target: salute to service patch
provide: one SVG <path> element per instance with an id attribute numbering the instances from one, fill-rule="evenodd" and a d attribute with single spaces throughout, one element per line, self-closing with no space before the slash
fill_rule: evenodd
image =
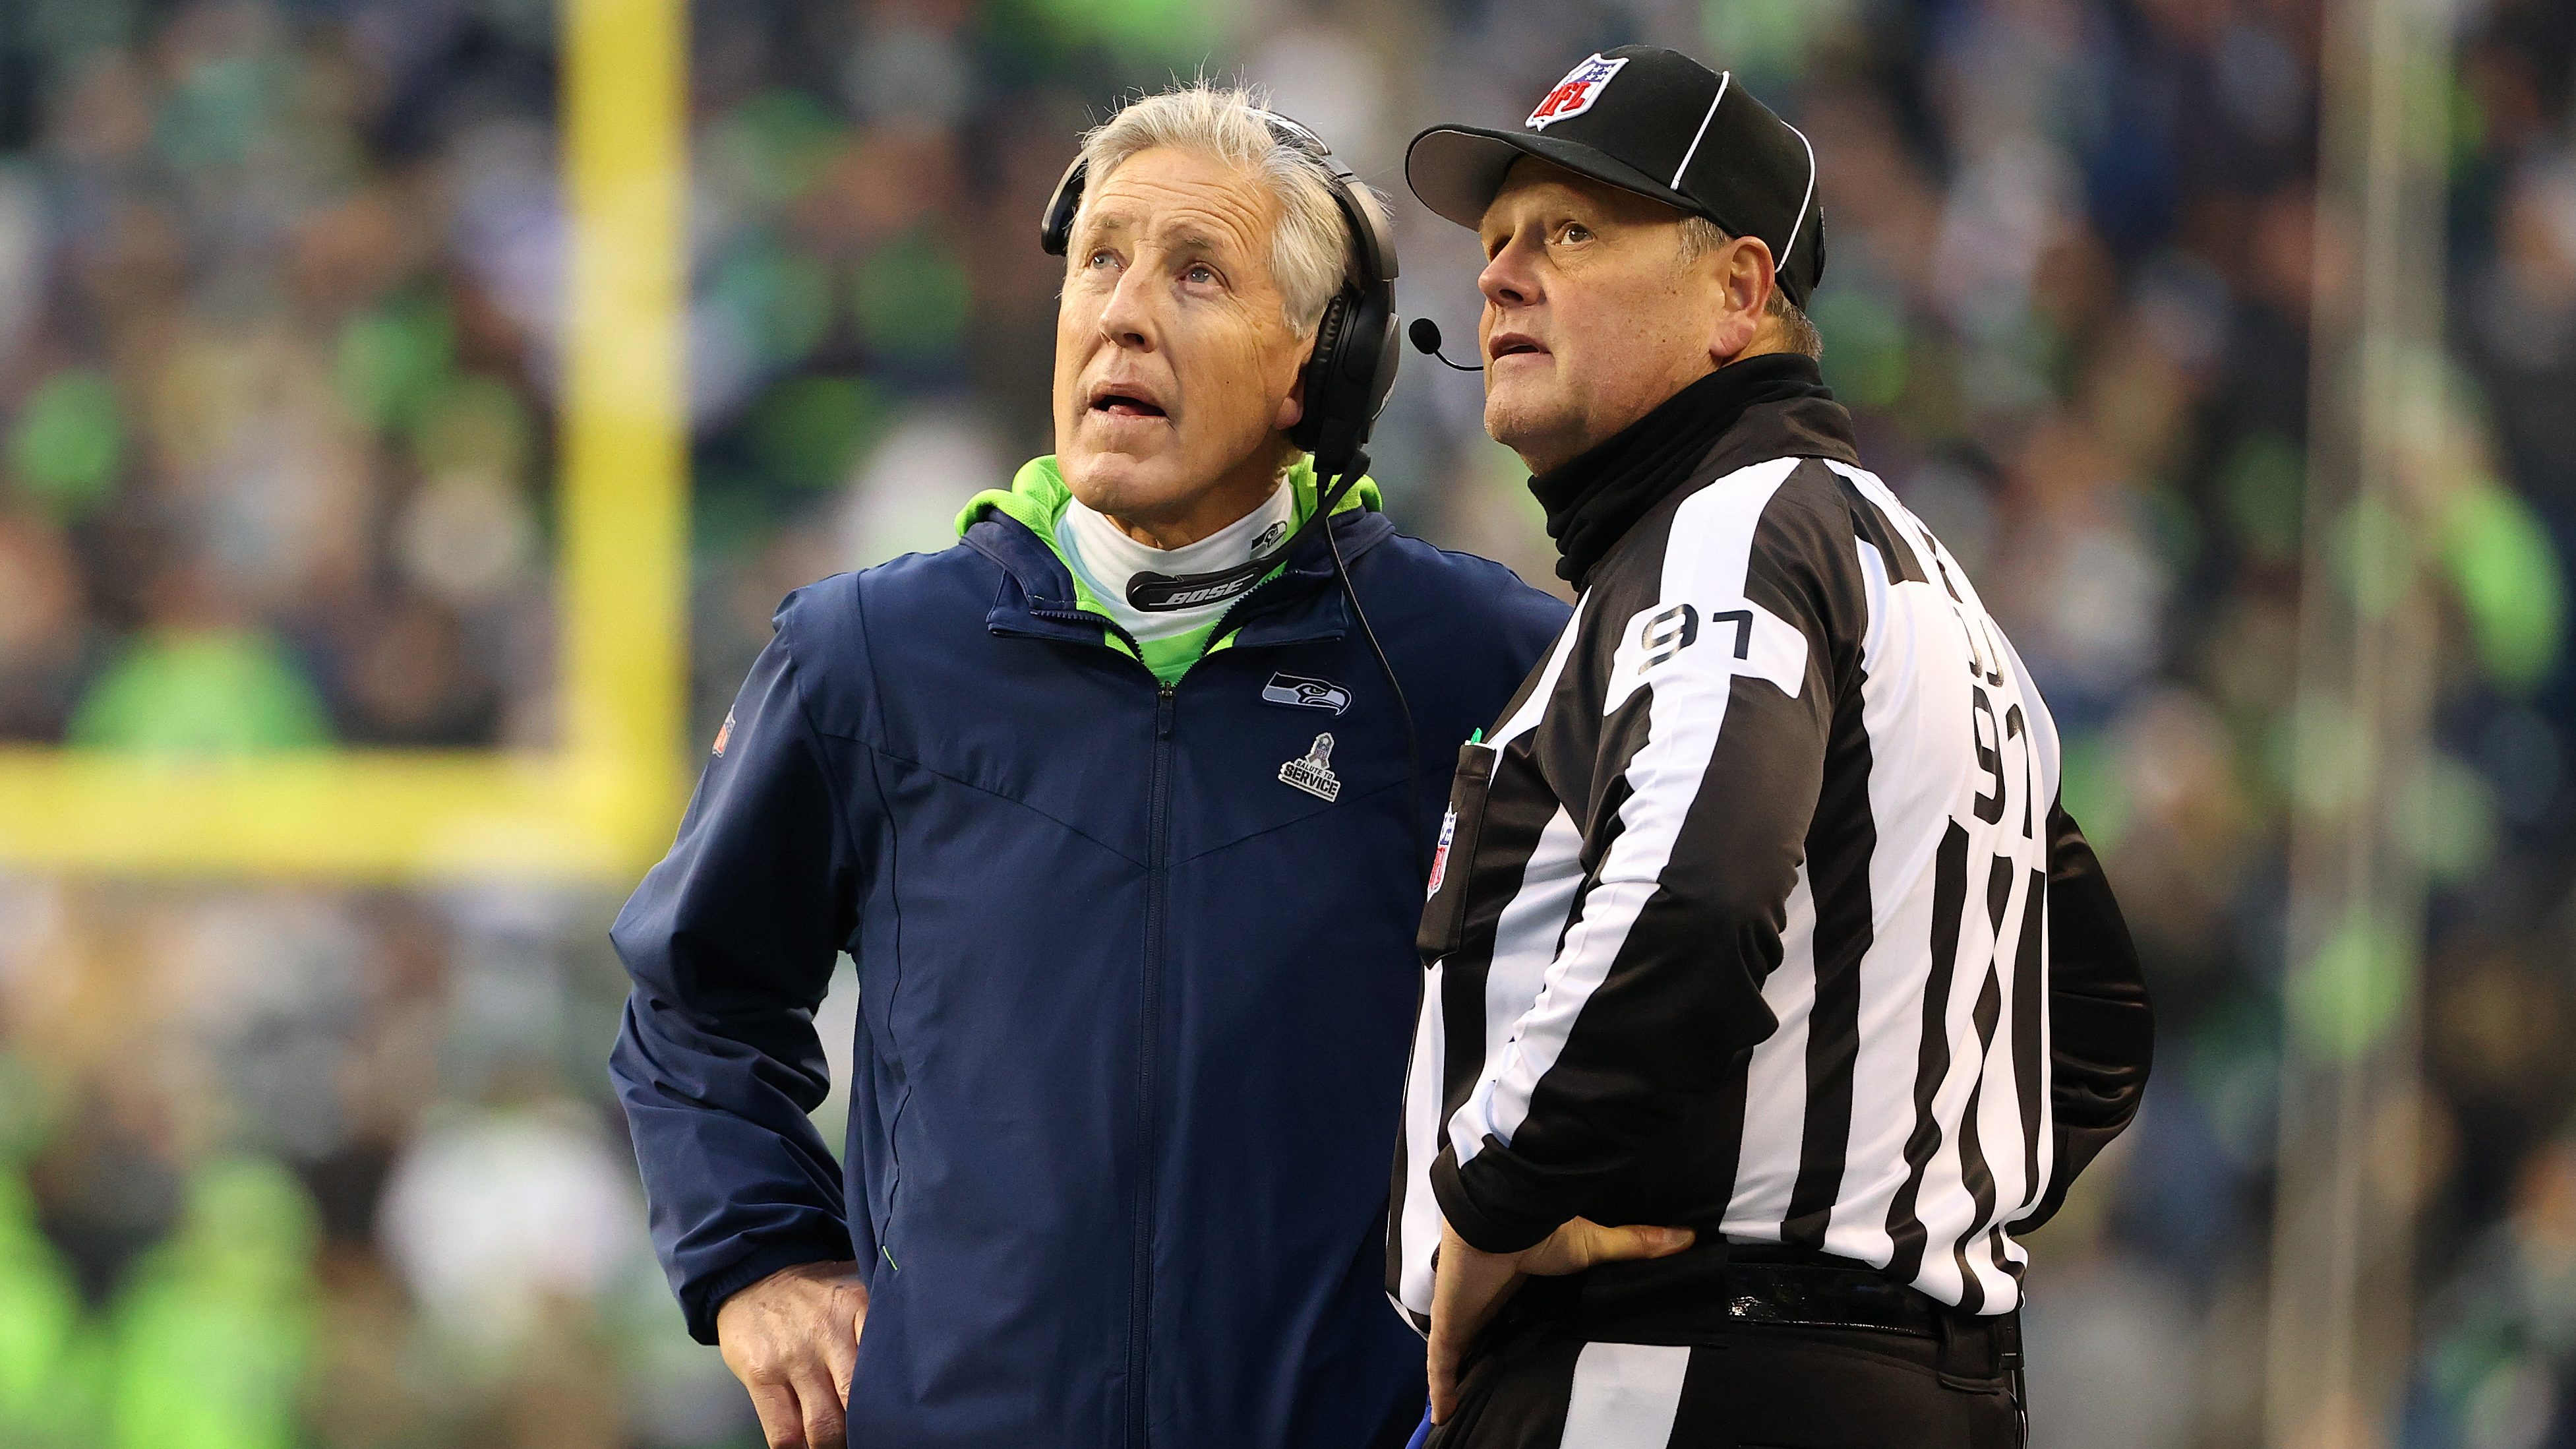
<path id="1" fill-rule="evenodd" d="M 1316 737 L 1307 755 L 1284 763 L 1277 774 L 1280 781 L 1328 802 L 1337 801 L 1342 786 L 1328 764 L 1334 748 L 1334 737 L 1328 732 Z"/>

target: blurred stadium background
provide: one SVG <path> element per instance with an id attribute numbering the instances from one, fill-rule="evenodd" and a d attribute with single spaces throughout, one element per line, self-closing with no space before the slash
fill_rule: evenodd
<path id="1" fill-rule="evenodd" d="M 1472 333 L 1474 245 L 1403 196 L 1403 140 L 1434 116 L 1509 120 L 1587 48 L 1653 38 L 1727 66 L 1815 138 L 1833 258 L 1814 310 L 1870 460 L 1970 565 L 2061 716 L 2071 805 L 2101 844 L 2148 959 L 2163 1018 L 2157 1080 L 2139 1124 L 2035 1247 L 2034 1443 L 2112 1449 L 2359 1442 L 2497 1449 L 2576 1444 L 2576 1029 L 2565 563 L 2576 529 L 2576 11 L 2564 0 L 2406 6 L 2425 43 L 2401 73 L 2429 193 L 2403 393 L 2438 436 L 2399 510 L 2317 505 L 2310 488 L 2313 304 L 2369 268 L 2367 238 L 2318 220 L 2328 0 L 737 0 L 695 7 L 686 47 L 686 558 L 613 560 L 686 579 L 685 721 L 620 852 L 559 879 L 310 861 L 278 876 L 46 858 L 36 768 L 203 771 L 336 749 L 543 752 L 564 743 L 566 337 L 565 28 L 548 0 L 0 0 L 0 749 L 19 764 L 0 862 L 0 1445 L 204 1449 L 751 1445 L 757 1433 L 720 1362 L 684 1338 L 644 1241 L 637 1190 L 601 1065 L 624 987 L 604 926 L 677 817 L 677 790 L 791 586 L 945 540 L 961 500 L 1044 448 L 1056 265 L 1034 246 L 1034 216 L 1081 129 L 1126 89 L 1201 70 L 1260 81 L 1399 203 L 1403 310 Z M 2306 1283 L 2297 1214 L 2274 1215 L 2285 1041 L 2298 1044 L 2291 843 L 2338 790 L 2385 813 L 2383 931 L 2318 988 L 2389 1111 L 2338 1128 L 2398 1222 L 2395 1279 L 2350 1274 L 2393 1338 L 2357 1395 L 2388 1410 L 2356 1437 L 2266 1418 L 2266 1361 L 2303 1351 L 2271 1314 L 2273 1273 Z M 1476 382 L 1413 360 L 1381 428 L 1376 472 L 1403 527 L 1552 577 L 1522 473 L 1480 433 Z M 2400 597 L 2418 623 L 2390 750 L 2318 785 L 2319 723 L 2299 705 L 2302 598 L 2374 619 Z M 590 4 L 600 25 L 651 24 L 659 5 Z"/>

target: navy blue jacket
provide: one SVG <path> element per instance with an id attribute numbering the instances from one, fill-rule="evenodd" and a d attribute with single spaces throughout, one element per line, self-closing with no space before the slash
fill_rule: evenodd
<path id="1" fill-rule="evenodd" d="M 873 1268 L 850 1405 L 853 1446 L 1359 1448 L 1412 1426 L 1422 1400 L 1422 1344 L 1383 1299 L 1383 1206 L 1422 971 L 1412 943 L 1420 911 L 1401 716 L 1316 537 L 1227 620 L 1236 635 L 1167 689 L 1074 607 L 1067 569 L 1025 525 L 989 511 L 955 548 L 812 584 L 785 602 L 669 853 L 626 904 L 612 936 L 635 982 L 611 1066 L 648 1189 L 654 1242 L 696 1337 L 712 1342 L 715 1310 L 732 1291 L 792 1263 L 856 1257 Z M 1407 690 L 1420 744 L 1418 820 L 1428 844 L 1460 740 L 1491 721 L 1561 628 L 1567 610 L 1489 561 L 1440 552 L 1354 510 L 1331 520 L 1361 599 Z M 808 1122 L 828 1083 L 812 1017 L 841 949 L 857 961 L 861 1006 L 845 1170 Z M 1280 778 L 1328 732 L 1331 803 Z M 1331 689 L 1268 688 L 1277 675 L 1325 681 Z"/>

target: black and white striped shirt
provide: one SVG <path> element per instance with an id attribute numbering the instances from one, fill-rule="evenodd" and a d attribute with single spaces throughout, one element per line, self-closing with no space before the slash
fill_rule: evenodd
<path id="1" fill-rule="evenodd" d="M 1422 936 L 1430 973 L 1416 1034 L 1390 1226 L 1390 1292 L 1419 1326 L 1427 1323 L 1441 1218 L 1485 1251 L 1518 1251 L 1570 1218 L 1689 1226 L 1740 1243 L 1783 1243 L 1861 1262 L 1971 1313 L 2013 1309 L 2028 1254 L 2014 1236 L 2051 1212 L 2076 1171 L 2129 1120 L 2146 1076 L 2152 1022 L 2127 932 L 2088 845 L 2058 804 L 2059 745 L 2049 710 L 1953 556 L 1856 458 L 1845 412 L 1817 395 L 1748 406 L 1589 569 L 1576 614 L 1489 739 L 1464 749 Z"/>

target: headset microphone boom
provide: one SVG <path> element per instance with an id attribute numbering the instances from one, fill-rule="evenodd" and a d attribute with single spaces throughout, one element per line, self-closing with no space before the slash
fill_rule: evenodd
<path id="1" fill-rule="evenodd" d="M 1439 327 L 1430 318 L 1422 317 L 1414 320 L 1407 329 L 1409 338 L 1415 349 L 1451 368 L 1464 372 L 1480 372 L 1484 370 L 1482 365 L 1458 364 L 1440 352 L 1442 337 Z"/>

